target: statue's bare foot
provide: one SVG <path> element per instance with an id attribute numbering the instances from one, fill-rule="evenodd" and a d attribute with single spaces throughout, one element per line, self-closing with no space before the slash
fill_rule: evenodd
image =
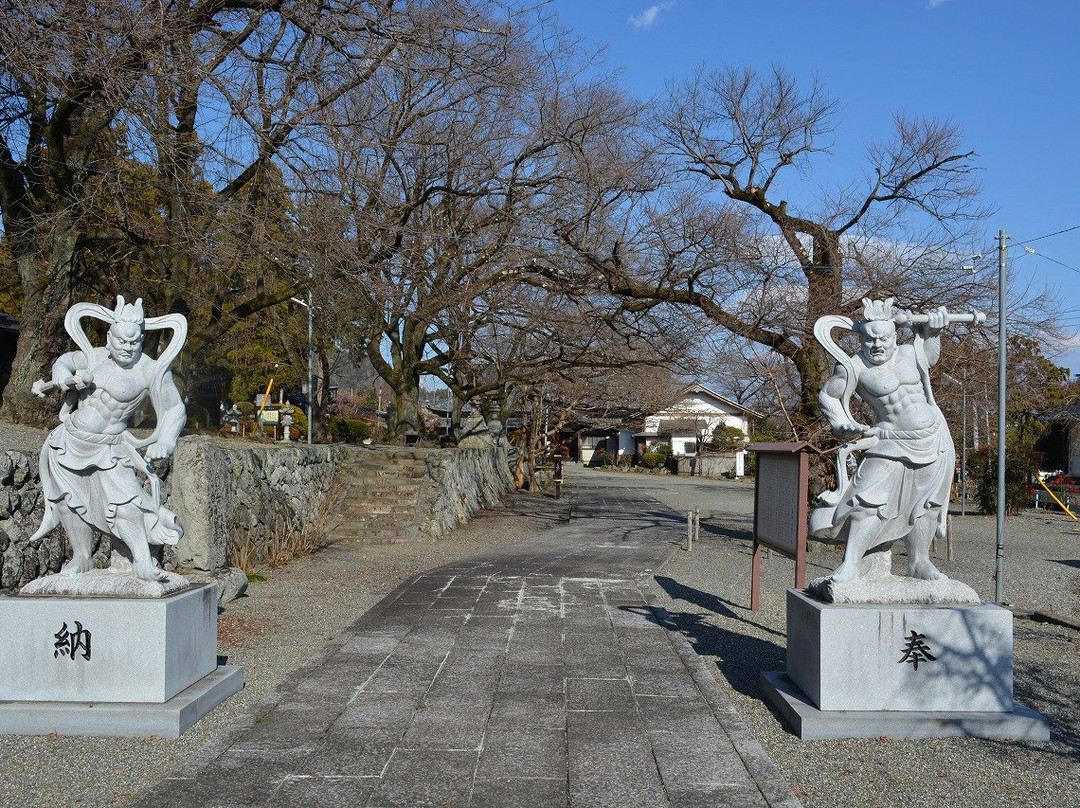
<path id="1" fill-rule="evenodd" d="M 858 564 L 845 561 L 831 574 L 830 578 L 833 583 L 847 583 L 856 580 L 860 577 L 860 570 Z"/>
<path id="2" fill-rule="evenodd" d="M 151 562 L 138 561 L 133 564 L 133 572 L 135 577 L 144 580 L 158 582 L 164 582 L 168 581 L 168 575 L 163 571 Z"/>
<path id="3" fill-rule="evenodd" d="M 948 576 L 941 572 L 928 560 L 921 560 L 909 564 L 909 576 L 913 578 L 928 580 L 947 580 Z"/>
<path id="4" fill-rule="evenodd" d="M 73 575 L 83 573 L 89 571 L 92 566 L 92 561 L 90 557 L 83 557 L 75 556 L 63 565 L 59 574 L 68 575 Z"/>

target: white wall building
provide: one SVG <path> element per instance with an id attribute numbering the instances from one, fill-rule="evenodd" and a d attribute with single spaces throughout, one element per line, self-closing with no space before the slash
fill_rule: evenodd
<path id="1" fill-rule="evenodd" d="M 668 440 L 674 455 L 696 454 L 699 439 L 708 441 L 717 426 L 722 423 L 739 429 L 750 439 L 752 421 L 763 416 L 700 384 L 694 384 L 685 390 L 681 398 L 670 406 L 656 413 L 646 416 L 644 432 L 637 435 L 639 442 L 650 443 Z"/>

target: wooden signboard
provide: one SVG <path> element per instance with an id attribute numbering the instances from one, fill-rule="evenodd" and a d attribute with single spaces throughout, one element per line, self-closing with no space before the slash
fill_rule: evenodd
<path id="1" fill-rule="evenodd" d="M 803 588 L 806 582 L 808 454 L 814 448 L 805 442 L 751 444 L 747 449 L 757 454 L 755 486 L 754 533 L 751 591 L 751 609 L 755 611 L 760 608 L 761 562 L 763 547 L 793 558 L 796 562 L 796 588 Z"/>

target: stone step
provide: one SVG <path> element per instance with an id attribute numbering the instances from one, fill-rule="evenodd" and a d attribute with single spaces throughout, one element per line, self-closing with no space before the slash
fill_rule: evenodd
<path id="1" fill-rule="evenodd" d="M 359 508 L 350 508 L 339 512 L 338 524 L 351 523 L 362 524 L 371 526 L 382 525 L 389 525 L 394 526 L 402 524 L 411 524 L 415 516 L 414 512 L 401 511 L 394 513 L 366 511 Z"/>
<path id="2" fill-rule="evenodd" d="M 353 524 L 346 527 L 340 527 L 331 532 L 330 537 L 331 541 L 344 541 L 357 542 L 365 544 L 387 544 L 406 543 L 415 541 L 417 535 L 415 529 L 411 527 L 398 529 L 390 529 L 386 528 L 372 529 L 365 525 Z"/>
<path id="3" fill-rule="evenodd" d="M 406 497 L 410 496 L 415 497 L 423 487 L 417 483 L 402 481 L 387 477 L 385 481 L 362 480 L 356 479 L 346 481 L 344 487 L 346 492 L 361 495 L 369 493 L 383 495 L 392 495 Z"/>
<path id="4" fill-rule="evenodd" d="M 346 467 L 358 473 L 380 474 L 395 473 L 406 473 L 419 476 L 425 473 L 427 466 L 426 461 L 409 461 L 378 459 L 366 459 L 362 462 L 348 463 Z"/>
<path id="5" fill-rule="evenodd" d="M 418 530 L 414 523 L 427 469 L 426 455 L 417 455 L 407 450 L 397 451 L 391 450 L 360 454 L 342 468 L 339 479 L 342 490 L 341 500 L 335 510 L 336 525 L 330 532 L 331 539 L 372 544 L 383 544 L 416 541 Z"/>

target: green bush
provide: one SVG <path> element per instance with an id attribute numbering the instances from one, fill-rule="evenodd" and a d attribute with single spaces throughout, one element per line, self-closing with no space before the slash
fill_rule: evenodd
<path id="1" fill-rule="evenodd" d="M 648 469 L 655 469 L 661 466 L 665 459 L 665 455 L 654 451 L 647 451 L 641 455 L 641 465 Z"/>
<path id="2" fill-rule="evenodd" d="M 713 431 L 709 445 L 711 449 L 719 451 L 733 451 L 742 448 L 746 443 L 746 435 L 741 429 L 724 423 L 720 423 Z"/>
<path id="3" fill-rule="evenodd" d="M 330 422 L 328 426 L 328 434 L 334 442 L 359 443 L 370 438 L 372 433 L 370 424 L 364 420 L 344 419 L 338 419 Z"/>
<path id="4" fill-rule="evenodd" d="M 1019 450 L 1008 447 L 1006 456 L 1005 479 L 1005 506 L 1007 514 L 1015 514 L 1032 503 L 1030 481 L 1039 468 L 1040 457 L 1036 452 Z M 994 513 L 997 508 L 997 454 L 995 449 L 985 448 L 968 453 L 968 465 L 969 483 L 974 482 L 977 503 L 984 513 Z"/>

